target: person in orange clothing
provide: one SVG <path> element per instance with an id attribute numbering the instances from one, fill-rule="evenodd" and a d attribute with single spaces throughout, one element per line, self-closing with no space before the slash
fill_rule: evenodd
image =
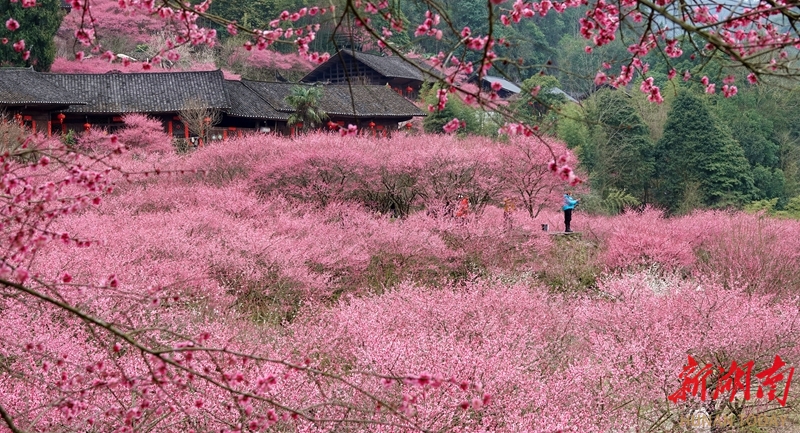
<path id="1" fill-rule="evenodd" d="M 459 202 L 458 208 L 456 213 L 456 217 L 466 217 L 469 212 L 469 197 L 463 197 Z"/>

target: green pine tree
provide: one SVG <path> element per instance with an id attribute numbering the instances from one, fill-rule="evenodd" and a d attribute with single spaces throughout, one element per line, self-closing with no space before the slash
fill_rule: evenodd
<path id="1" fill-rule="evenodd" d="M 21 25 L 18 29 L 12 32 L 4 25 L 0 31 L 0 37 L 8 39 L 8 43 L 0 45 L 0 66 L 31 66 L 40 71 L 48 71 L 55 59 L 56 49 L 54 38 L 65 14 L 61 8 L 61 0 L 37 0 L 36 6 L 23 9 L 21 1 L 16 2 L 6 1 L 0 2 L 0 20 L 5 24 L 10 17 L 14 19 Z M 25 49 L 30 51 L 30 56 L 27 60 L 23 60 L 23 55 L 14 50 L 13 44 L 20 40 L 25 40 Z"/>
<path id="2" fill-rule="evenodd" d="M 590 176 L 593 185 L 604 198 L 612 191 L 626 191 L 641 203 L 651 202 L 651 183 L 655 168 L 654 145 L 650 137 L 650 130 L 631 103 L 630 97 L 622 91 L 603 90 L 597 93 L 587 114 L 591 122 L 594 147 L 593 158 Z"/>
<path id="3" fill-rule="evenodd" d="M 687 202 L 691 201 L 704 206 L 717 207 L 740 206 L 749 200 L 754 192 L 753 177 L 743 150 L 728 128 L 712 115 L 703 99 L 686 90 L 677 95 L 667 119 L 662 138 L 657 144 L 656 156 L 660 185 L 656 200 L 673 212 L 681 209 L 688 210 Z"/>

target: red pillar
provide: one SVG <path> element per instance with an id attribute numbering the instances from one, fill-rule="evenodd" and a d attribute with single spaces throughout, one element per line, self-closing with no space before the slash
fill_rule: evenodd
<path id="1" fill-rule="evenodd" d="M 47 125 L 47 136 L 50 137 L 52 136 L 52 121 L 48 120 Z"/>

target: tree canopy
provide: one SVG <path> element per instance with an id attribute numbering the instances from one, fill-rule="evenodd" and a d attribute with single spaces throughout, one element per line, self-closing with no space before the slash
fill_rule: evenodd
<path id="1" fill-rule="evenodd" d="M 728 127 L 720 122 L 710 111 L 702 98 L 688 91 L 684 91 L 678 94 L 672 105 L 664 130 L 663 137 L 656 145 L 656 163 L 660 184 L 655 199 L 674 212 L 696 200 L 702 205 L 720 207 L 741 205 L 752 197 L 754 190 L 753 178 L 743 150 L 733 137 Z"/>
<path id="2" fill-rule="evenodd" d="M 291 88 L 290 93 L 286 98 L 286 102 L 296 111 L 289 116 L 288 122 L 291 126 L 302 123 L 302 128 L 307 128 L 311 129 L 319 127 L 328 116 L 320 107 L 320 103 L 323 95 L 323 88 L 316 86 L 305 86 L 299 85 Z"/>
<path id="3" fill-rule="evenodd" d="M 8 1 L 0 2 L 0 20 L 7 25 L 0 30 L 0 35 L 5 41 L 0 47 L 0 64 L 14 66 L 31 66 L 40 71 L 48 71 L 55 58 L 56 50 L 54 38 L 64 16 L 61 6 L 61 0 L 37 0 L 33 6 L 27 7 L 27 1 Z M 18 28 L 12 30 L 15 26 L 8 20 L 13 20 L 18 24 Z"/>

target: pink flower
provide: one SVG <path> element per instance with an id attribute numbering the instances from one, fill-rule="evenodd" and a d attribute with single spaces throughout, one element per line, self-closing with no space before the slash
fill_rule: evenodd
<path id="1" fill-rule="evenodd" d="M 591 46 L 585 46 L 584 49 L 585 53 L 590 54 L 591 54 L 593 50 Z"/>
<path id="2" fill-rule="evenodd" d="M 671 80 L 676 76 L 677 72 L 674 68 L 670 70 L 668 74 L 668 80 Z"/>
<path id="3" fill-rule="evenodd" d="M 15 51 L 19 53 L 25 50 L 25 42 L 24 40 L 20 40 L 12 45 Z"/>
<path id="4" fill-rule="evenodd" d="M 453 118 L 453 119 L 443 126 L 443 130 L 447 133 L 451 133 L 456 131 L 457 130 L 461 127 L 461 123 L 458 118 Z"/>
<path id="5" fill-rule="evenodd" d="M 491 84 L 491 89 L 496 92 L 501 90 L 502 88 L 502 84 L 499 82 L 496 81 Z"/>
<path id="6" fill-rule="evenodd" d="M 722 89 L 724 97 L 728 98 L 734 96 L 738 93 L 738 89 L 737 86 L 733 85 L 723 85 Z"/>
<path id="7" fill-rule="evenodd" d="M 649 93 L 653 86 L 654 79 L 653 77 L 649 77 L 643 81 L 642 82 L 640 86 L 640 90 L 644 93 Z"/>
<path id="8" fill-rule="evenodd" d="M 13 31 L 17 30 L 20 26 L 20 25 L 15 19 L 11 18 L 9 18 L 6 22 L 6 26 L 8 30 Z"/>
<path id="9" fill-rule="evenodd" d="M 708 84 L 705 90 L 705 93 L 709 94 L 713 94 L 716 92 L 715 85 L 714 83 L 709 83 L 711 84 Z"/>
<path id="10" fill-rule="evenodd" d="M 341 128 L 340 131 L 341 136 L 355 136 L 357 133 L 357 126 L 352 124 L 348 124 L 348 126 L 345 130 L 345 128 Z"/>
<path id="11" fill-rule="evenodd" d="M 572 171 L 571 167 L 567 166 L 562 166 L 558 173 L 559 176 L 562 180 L 567 181 L 569 180 L 571 175 L 572 175 Z"/>
<path id="12" fill-rule="evenodd" d="M 707 76 L 703 76 L 701 79 L 701 83 L 705 86 L 708 86 L 709 84 L 709 78 Z"/>
<path id="13" fill-rule="evenodd" d="M 22 56 L 22 60 L 27 61 L 30 57 L 30 52 L 31 51 L 28 50 L 24 51 Z"/>
<path id="14" fill-rule="evenodd" d="M 747 77 L 748 82 L 752 84 L 757 84 L 758 80 L 756 75 L 754 73 L 750 73 Z"/>
<path id="15" fill-rule="evenodd" d="M 660 91 L 659 87 L 655 86 L 653 86 L 650 90 L 650 92 L 648 96 L 648 100 L 651 102 L 655 102 L 655 103 L 659 104 L 663 102 L 663 98 L 660 92 Z"/>

